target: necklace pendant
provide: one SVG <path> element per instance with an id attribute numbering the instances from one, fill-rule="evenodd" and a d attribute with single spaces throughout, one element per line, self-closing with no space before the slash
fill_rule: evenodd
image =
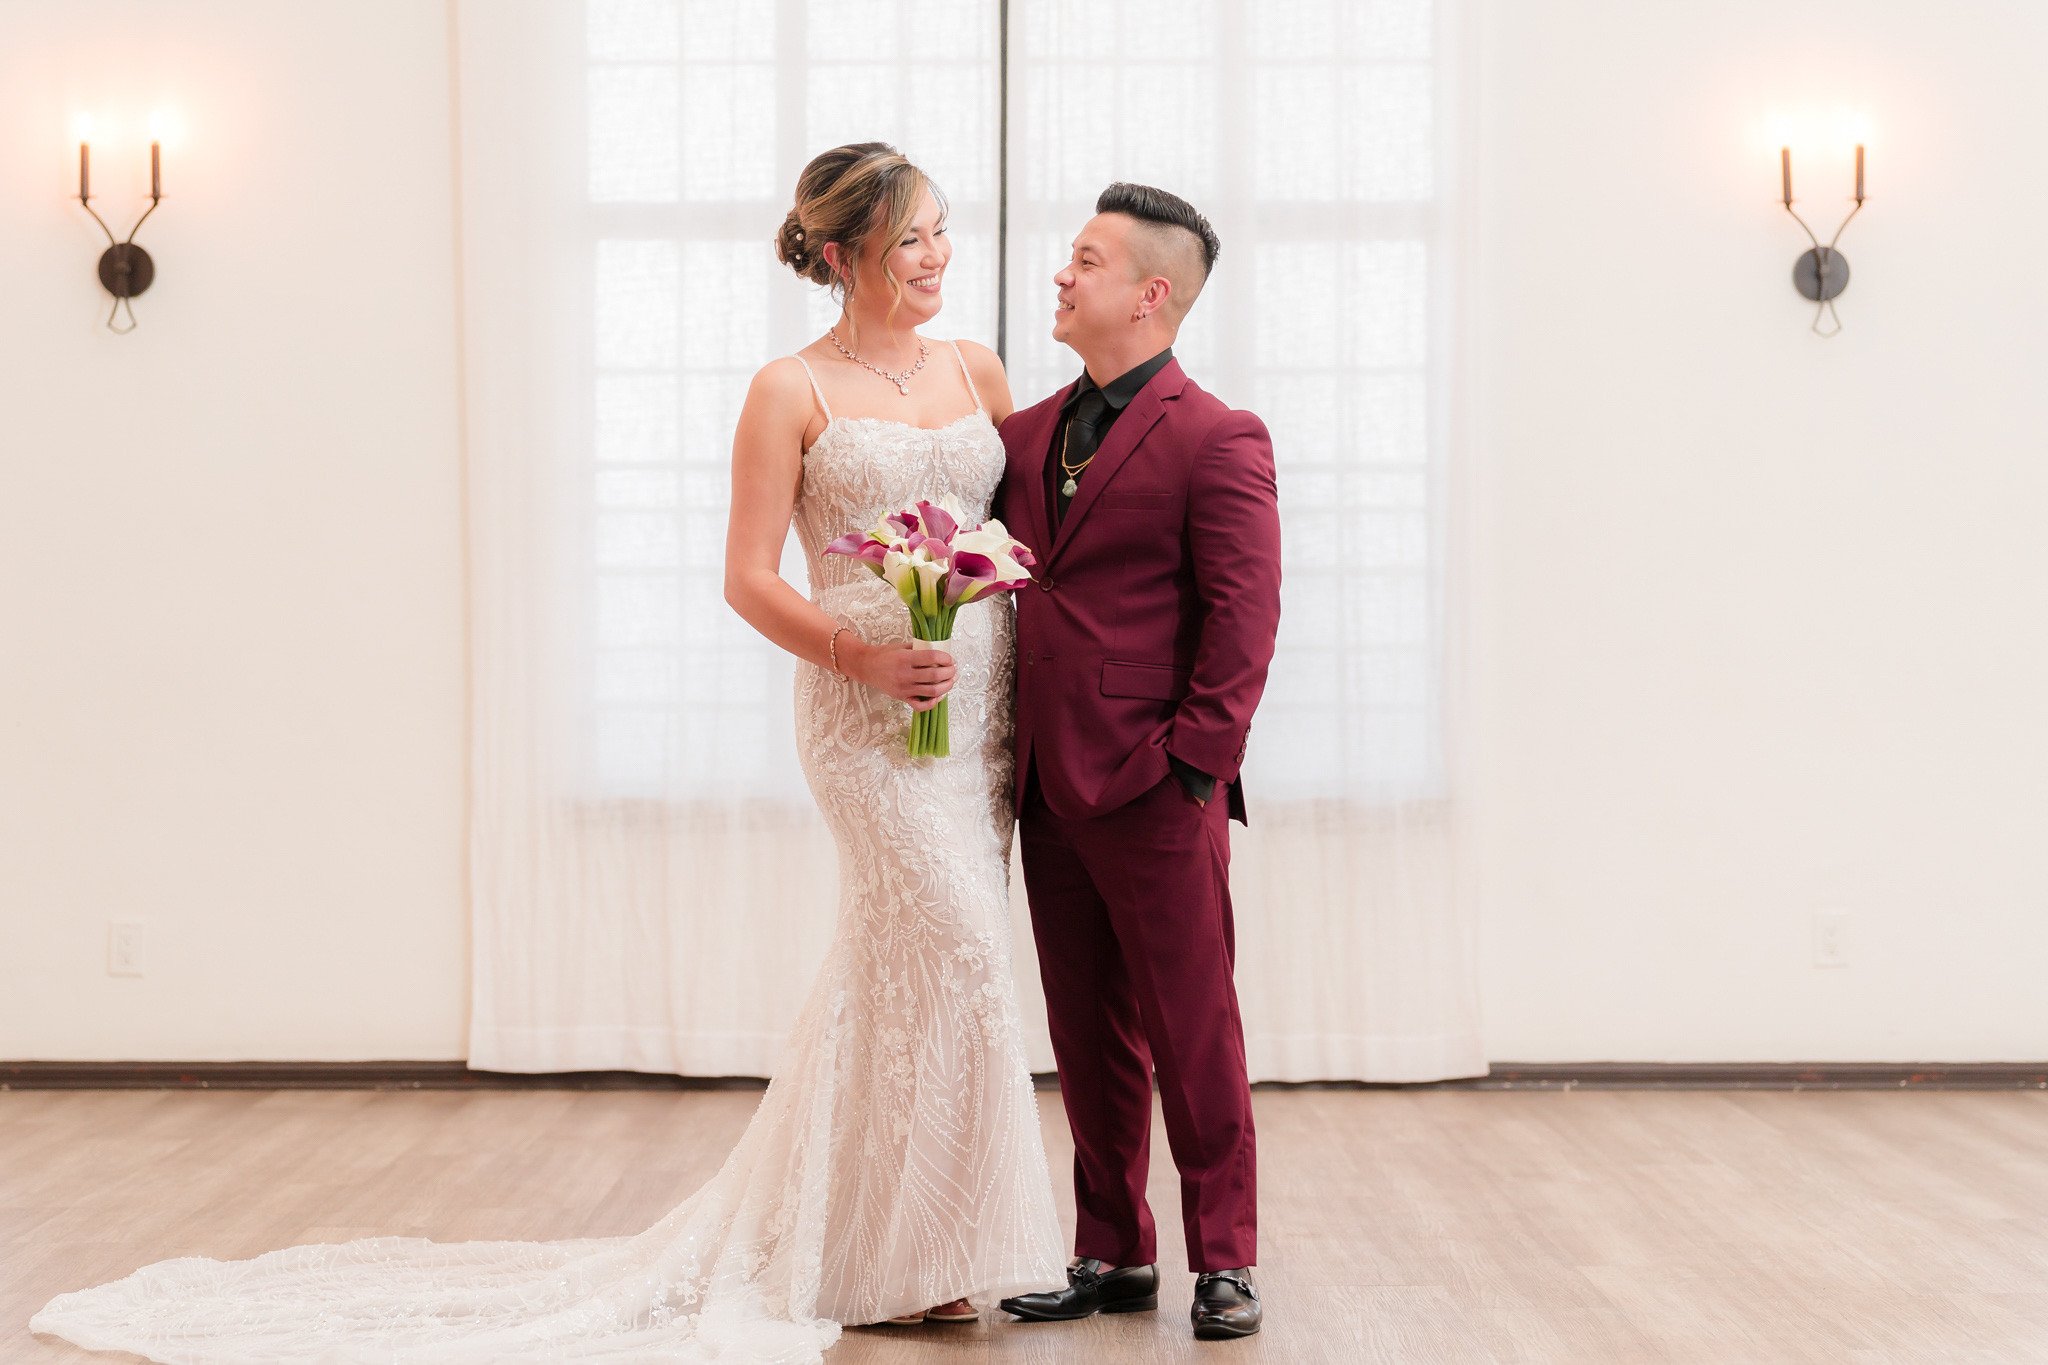
<path id="1" fill-rule="evenodd" d="M 908 392 L 908 387 L 907 383 L 899 381 L 897 386 L 900 394 L 907 396 Z"/>
<path id="2" fill-rule="evenodd" d="M 1062 486 L 1061 491 L 1063 496 L 1071 498 L 1075 495 L 1077 488 L 1077 481 L 1070 475 Z"/>

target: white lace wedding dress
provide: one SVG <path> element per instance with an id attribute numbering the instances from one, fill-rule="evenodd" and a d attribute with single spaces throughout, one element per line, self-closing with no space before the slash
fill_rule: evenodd
<path id="1" fill-rule="evenodd" d="M 809 664 L 799 664 L 795 710 L 804 771 L 840 850 L 838 930 L 756 1116 L 716 1177 L 640 1235 L 541 1242 L 448 1242 L 394 1236 L 294 1247 L 235 1262 L 192 1257 L 153 1263 L 116 1282 L 54 1297 L 29 1325 L 87 1347 L 133 1351 L 160 1362 L 817 1361 L 845 1323 L 870 1323 L 967 1295 L 985 1298 L 1063 1283 L 1065 1261 L 1013 989 L 1007 900 L 1013 611 L 1003 599 L 961 611 L 952 648 L 960 669 L 950 702 L 951 758 L 912 760 L 906 754 L 907 707 Z M 975 394 L 976 411 L 936 431 L 875 419 L 832 419 L 806 455 L 795 524 L 809 564 L 813 601 L 872 641 L 908 638 L 907 614 L 892 589 L 851 559 L 821 553 L 830 540 L 933 495 L 951 493 L 973 516 L 983 515 L 1004 466 L 1002 444 Z"/>

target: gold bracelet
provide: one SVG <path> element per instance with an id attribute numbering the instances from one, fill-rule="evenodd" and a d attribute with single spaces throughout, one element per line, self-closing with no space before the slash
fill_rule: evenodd
<path id="1" fill-rule="evenodd" d="M 840 668 L 837 662 L 836 651 L 836 640 L 839 633 L 852 629 L 849 625 L 840 625 L 834 631 L 828 641 L 828 655 L 832 671 L 838 676 L 845 680 L 846 675 Z"/>

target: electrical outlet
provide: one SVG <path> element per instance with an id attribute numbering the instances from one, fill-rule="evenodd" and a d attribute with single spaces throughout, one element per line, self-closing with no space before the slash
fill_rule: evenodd
<path id="1" fill-rule="evenodd" d="M 139 977 L 143 975 L 143 926 L 140 921 L 110 921 L 107 970 L 109 975 Z"/>
<path id="2" fill-rule="evenodd" d="M 1813 923 L 1814 931 L 1814 948 L 1813 963 L 1815 967 L 1831 968 L 1848 966 L 1848 915 L 1845 911 L 1815 912 Z"/>

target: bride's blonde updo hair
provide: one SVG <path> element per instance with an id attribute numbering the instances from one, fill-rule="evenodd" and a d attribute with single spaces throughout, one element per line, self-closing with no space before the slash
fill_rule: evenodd
<path id="1" fill-rule="evenodd" d="M 777 257 L 801 278 L 831 289 L 843 302 L 853 295 L 855 264 L 877 238 L 894 240 L 906 233 L 927 188 L 938 202 L 942 219 L 946 210 L 944 196 L 924 173 L 888 143 L 866 142 L 836 147 L 813 158 L 799 175 L 794 203 L 775 238 Z M 835 272 L 824 257 L 826 243 L 840 244 L 841 271 Z M 903 297 L 902 282 L 890 279 L 895 297 L 890 313 Z"/>

